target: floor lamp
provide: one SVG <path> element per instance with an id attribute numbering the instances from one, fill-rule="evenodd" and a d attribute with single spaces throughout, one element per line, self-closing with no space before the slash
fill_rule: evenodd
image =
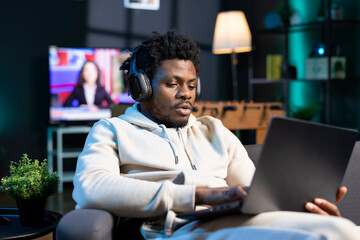
<path id="1" fill-rule="evenodd" d="M 237 53 L 248 52 L 252 50 L 251 39 L 251 33 L 245 16 L 242 11 L 227 11 L 225 12 L 220 12 L 217 16 L 214 34 L 212 52 L 215 54 L 231 54 L 232 66 L 232 78 L 233 96 L 234 100 L 239 100 L 238 88 L 237 67 L 238 61 L 237 57 Z"/>

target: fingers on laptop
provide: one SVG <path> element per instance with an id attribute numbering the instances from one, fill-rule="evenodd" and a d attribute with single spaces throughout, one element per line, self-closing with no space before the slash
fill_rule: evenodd
<path id="1" fill-rule="evenodd" d="M 336 203 L 340 201 L 346 194 L 347 192 L 347 188 L 344 186 L 343 186 L 339 188 L 338 193 L 336 199 Z"/>
<path id="2" fill-rule="evenodd" d="M 247 193 L 247 191 L 243 188 L 246 186 L 241 185 L 237 185 L 237 186 L 229 188 L 229 189 L 225 191 L 225 197 L 226 197 L 228 201 L 242 200 L 246 197 Z"/>
<path id="3" fill-rule="evenodd" d="M 318 198 L 316 198 L 313 203 L 310 202 L 306 203 L 305 207 L 309 212 L 318 214 L 325 215 L 341 216 L 340 212 L 336 205 L 324 199 Z"/>

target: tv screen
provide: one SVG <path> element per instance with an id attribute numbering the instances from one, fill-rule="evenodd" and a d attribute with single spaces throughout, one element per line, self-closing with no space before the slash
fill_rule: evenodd
<path id="1" fill-rule="evenodd" d="M 111 104 L 132 103 L 136 102 L 128 95 L 126 74 L 119 69 L 123 61 L 130 56 L 130 52 L 117 49 L 103 48 L 68 48 L 51 46 L 49 49 L 49 69 L 50 91 L 50 122 L 89 121 L 97 120 L 111 116 Z"/>

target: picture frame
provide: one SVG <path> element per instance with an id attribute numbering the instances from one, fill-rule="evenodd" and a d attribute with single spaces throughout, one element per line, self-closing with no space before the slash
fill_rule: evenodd
<path id="1" fill-rule="evenodd" d="M 124 0 L 124 7 L 127 8 L 133 9 L 150 10 L 159 10 L 160 8 L 160 0 Z"/>

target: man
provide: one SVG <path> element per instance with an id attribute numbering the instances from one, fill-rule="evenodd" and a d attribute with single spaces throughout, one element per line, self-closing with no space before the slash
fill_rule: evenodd
<path id="1" fill-rule="evenodd" d="M 200 94 L 198 73 L 200 69 L 199 49 L 191 39 L 175 31 L 170 31 L 163 35 L 155 32 L 149 40 L 143 42 L 124 63 L 120 69 L 129 70 L 129 87 L 132 97 L 139 102 L 127 110 L 125 114 L 115 118 L 101 120 L 95 124 L 87 139 L 84 149 L 78 160 L 75 178 L 73 196 L 77 204 L 77 208 L 97 208 L 106 210 L 118 216 L 134 218 L 151 218 L 151 222 L 143 225 L 142 232 L 145 238 L 164 236 L 194 238 L 215 232 L 222 238 L 235 234 L 239 236 L 239 230 L 258 238 L 266 230 L 266 237 L 275 237 L 270 233 L 274 229 L 284 237 L 294 234 L 306 236 L 298 239 L 318 239 L 327 234 L 334 239 L 351 239 L 354 234 L 354 225 L 349 221 L 333 217 L 324 218 L 313 214 L 276 212 L 260 214 L 252 218 L 243 216 L 230 216 L 203 223 L 197 222 L 189 223 L 179 228 L 175 213 L 192 211 L 199 205 L 215 205 L 236 200 L 242 200 L 246 195 L 246 186 L 250 184 L 255 168 L 245 149 L 238 139 L 217 120 L 210 117 L 195 118 L 191 113 L 195 99 Z M 314 203 L 307 203 L 306 208 L 313 213 L 341 216 L 335 204 L 318 198 Z M 339 188 L 338 201 L 346 194 L 346 188 Z M 322 223 L 316 226 L 308 223 Z M 258 226 L 249 228 L 237 226 Z M 262 226 L 272 226 L 270 230 Z"/>

